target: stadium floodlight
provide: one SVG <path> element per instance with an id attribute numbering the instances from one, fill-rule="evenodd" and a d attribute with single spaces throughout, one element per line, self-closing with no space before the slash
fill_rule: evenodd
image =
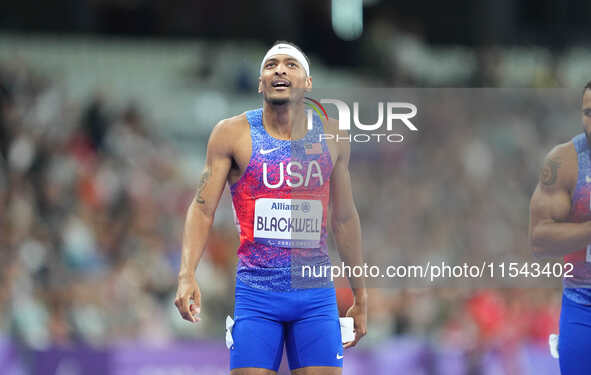
<path id="1" fill-rule="evenodd" d="M 363 29 L 363 0 L 332 0 L 331 13 L 332 21 L 332 25 L 336 35 L 340 38 L 348 41 L 357 39 L 361 36 Z"/>

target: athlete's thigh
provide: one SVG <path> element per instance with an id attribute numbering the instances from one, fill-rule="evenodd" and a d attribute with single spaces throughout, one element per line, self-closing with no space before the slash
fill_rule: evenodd
<path id="1" fill-rule="evenodd" d="M 559 343 L 559 362 L 562 375 L 584 375 L 591 374 L 591 306 L 580 305 L 570 300 L 566 297 L 563 297 L 562 309 L 560 320 Z"/>
<path id="2" fill-rule="evenodd" d="M 341 368 L 343 363 L 343 351 L 338 313 L 334 289 L 320 289 L 309 292 L 305 295 L 306 307 L 299 318 L 287 324 L 285 343 L 290 370 L 317 367 L 330 367 Z M 330 374 L 339 372 L 330 372 L 328 368 L 322 372 L 312 372 L 316 374 Z"/>
<path id="3" fill-rule="evenodd" d="M 339 367 L 324 367 L 318 366 L 316 367 L 305 367 L 297 369 L 291 371 L 292 375 L 341 375 L 343 369 Z"/>
<path id="4" fill-rule="evenodd" d="M 279 367 L 282 355 L 284 342 L 284 335 L 282 323 L 278 322 L 256 317 L 242 318 L 238 317 L 232 329 L 232 337 L 234 342 L 230 349 L 230 369 L 245 368 L 259 368 L 277 371 Z"/>
<path id="5" fill-rule="evenodd" d="M 269 301 L 269 296 L 263 291 L 252 289 L 237 281 L 234 316 L 234 324 L 231 329 L 233 344 L 230 348 L 230 369 L 235 370 L 247 368 L 264 369 L 274 371 L 278 370 L 282 357 L 285 335 L 285 326 L 273 313 L 273 305 Z"/>
<path id="6" fill-rule="evenodd" d="M 231 375 L 273 375 L 277 374 L 277 372 L 271 370 L 259 368 L 238 368 L 231 370 Z"/>

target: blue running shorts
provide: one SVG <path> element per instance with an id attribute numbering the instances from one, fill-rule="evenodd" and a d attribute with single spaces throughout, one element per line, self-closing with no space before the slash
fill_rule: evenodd
<path id="1" fill-rule="evenodd" d="M 558 348 L 560 369 L 562 375 L 587 375 L 591 374 L 591 306 L 577 303 L 563 295 L 560 322 Z"/>
<path id="2" fill-rule="evenodd" d="M 314 366 L 343 367 L 343 351 L 335 289 L 332 287 L 326 288 L 301 289 L 290 291 L 272 291 L 253 288 L 237 279 L 235 293 L 234 324 L 231 330 L 233 344 L 230 348 L 230 369 L 247 367 L 262 368 L 278 371 L 285 346 L 290 369 Z"/>

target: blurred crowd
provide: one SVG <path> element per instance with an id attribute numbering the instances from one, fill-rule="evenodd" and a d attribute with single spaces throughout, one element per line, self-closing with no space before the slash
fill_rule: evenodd
<path id="1" fill-rule="evenodd" d="M 423 265 L 430 264 L 479 265 L 484 261 L 497 264 L 515 262 L 521 264 L 542 261 L 531 256 L 528 243 L 529 199 L 537 183 L 543 158 L 553 145 L 567 141 L 581 130 L 577 108 L 580 104 L 580 90 L 439 89 L 423 91 L 416 103 L 422 116 L 414 123 L 420 128 L 418 134 L 405 133 L 406 142 L 398 147 L 388 144 L 354 146 L 350 165 L 354 195 L 361 218 L 367 263 L 381 265 Z M 495 280 L 485 283 L 461 277 L 450 283 L 439 282 L 439 288 L 424 288 L 425 283 L 404 280 L 370 281 L 370 285 L 387 286 L 370 290 L 369 342 L 379 342 L 394 334 L 424 337 L 438 347 L 460 347 L 472 356 L 474 368 L 478 368 L 479 354 L 496 349 L 504 359 L 505 373 L 520 374 L 516 348 L 527 344 L 546 348 L 549 334 L 558 330 L 561 291 L 559 286 L 537 279 L 513 280 L 496 274 Z M 412 97 L 416 90 L 408 90 L 406 94 Z"/>
<path id="2" fill-rule="evenodd" d="M 194 327 L 182 321 L 173 304 L 185 211 L 196 189 L 179 169 L 179 157 L 171 143 L 151 132 L 150 119 L 140 102 L 114 103 L 105 92 L 97 92 L 86 98 L 69 99 L 57 83 L 25 63 L 0 64 L 0 308 L 0 332 L 32 348 L 85 343 L 98 347 L 122 341 L 139 340 L 156 345 L 187 337 L 222 338 L 223 318 L 232 312 L 233 286 L 237 237 L 233 223 L 216 223 L 205 258 L 197 271 L 203 297 L 203 320 Z M 470 111 L 459 111 L 461 99 L 433 97 L 421 122 L 426 129 L 397 147 L 378 146 L 371 151 L 354 149 L 351 170 L 355 196 L 362 222 L 367 262 L 374 264 L 424 264 L 429 258 L 458 264 L 493 259 L 502 261 L 516 255 L 528 260 L 527 234 L 529 197 L 537 181 L 538 166 L 549 146 L 575 136 L 555 127 L 556 107 L 550 104 L 531 115 L 531 102 L 524 101 L 511 112 L 501 115 L 494 109 L 514 103 L 515 97 L 500 94 L 496 99 L 474 98 Z M 398 335 L 417 335 L 440 345 L 452 345 L 477 354 L 483 348 L 495 347 L 509 352 L 512 347 L 530 341 L 545 346 L 548 333 L 557 330 L 560 290 L 521 288 L 505 288 L 374 288 L 370 292 L 368 348 Z M 343 280 L 337 282 L 340 308 L 343 313 L 352 299 Z M 571 97 L 552 98 L 563 104 Z"/>
<path id="3" fill-rule="evenodd" d="M 180 242 L 185 211 L 194 191 L 177 170 L 177 157 L 170 145 L 150 133 L 140 107 L 132 102 L 117 106 L 98 92 L 86 101 L 74 102 L 63 95 L 58 85 L 24 64 L 3 64 L 0 69 L 0 247 L 2 251 L 0 293 L 0 325 L 4 333 L 9 334 L 31 347 L 42 348 L 52 344 L 66 345 L 79 342 L 101 345 L 118 340 L 139 339 L 157 342 L 167 341 L 177 335 L 191 334 L 192 330 L 179 323 L 172 303 L 178 269 Z M 222 264 L 221 271 L 216 271 L 218 288 L 231 287 L 231 269 Z M 227 262 L 220 251 L 211 251 L 214 262 Z"/>

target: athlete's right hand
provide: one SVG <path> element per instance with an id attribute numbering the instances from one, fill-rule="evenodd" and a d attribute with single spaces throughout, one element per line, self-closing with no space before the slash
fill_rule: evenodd
<path id="1" fill-rule="evenodd" d="M 175 305 L 179 311 L 180 315 L 186 320 L 195 323 L 199 321 L 200 305 L 200 290 L 194 276 L 190 277 L 189 276 L 183 277 L 179 276 L 178 282 L 178 286 L 175 301 Z"/>

